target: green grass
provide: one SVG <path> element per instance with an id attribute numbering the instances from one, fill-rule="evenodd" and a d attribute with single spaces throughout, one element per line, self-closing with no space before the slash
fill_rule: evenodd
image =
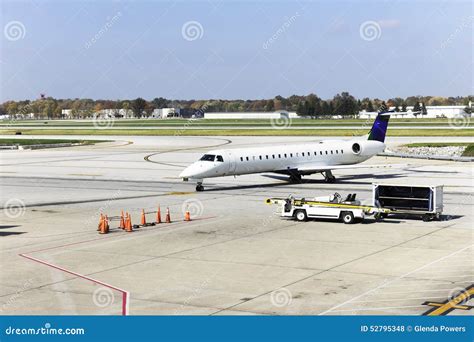
<path id="1" fill-rule="evenodd" d="M 134 119 L 118 119 L 114 121 L 113 125 L 118 127 L 127 126 L 131 127 L 135 126 L 139 127 L 156 126 L 170 127 L 188 125 L 195 127 L 204 126 L 240 126 L 244 127 L 251 126 L 271 127 L 272 120 L 266 119 L 202 119 L 190 121 L 186 119 L 144 119 L 140 120 Z M 92 120 L 26 120 L 24 121 L 16 121 L 12 122 L 4 121 L 0 121 L 0 126 L 7 127 L 24 126 L 39 127 L 37 126 L 46 127 L 50 126 L 59 127 L 72 127 L 77 126 L 94 127 Z M 302 126 L 321 126 L 366 125 L 371 125 L 374 119 L 300 119 L 291 119 L 291 125 L 295 127 Z M 429 124 L 434 126 L 447 125 L 448 119 L 390 119 L 392 124 L 403 126 L 403 125 L 418 126 Z M 474 122 L 469 124 L 474 125 Z"/>
<path id="2" fill-rule="evenodd" d="M 317 129 L 293 129 L 289 130 L 281 129 L 254 129 L 250 130 L 246 129 L 197 129 L 189 130 L 185 128 L 167 129 L 161 129 L 157 130 L 149 129 L 142 129 L 138 130 L 130 129 L 126 130 L 110 129 L 84 129 L 80 130 L 72 129 L 22 129 L 22 135 L 92 135 L 109 136 L 107 135 L 128 136 L 134 135 L 139 136 L 361 136 L 368 133 L 368 128 L 362 128 L 358 130 L 350 129 L 319 130 Z M 431 130 L 421 129 L 412 129 L 408 130 L 398 129 L 389 129 L 387 136 L 474 136 L 474 130 L 435 129 Z M 16 130 L 0 129 L 0 134 L 10 135 L 15 134 Z"/>
<path id="3" fill-rule="evenodd" d="M 464 151 L 462 155 L 464 157 L 474 157 L 474 144 L 469 144 Z"/>
<path id="4" fill-rule="evenodd" d="M 466 157 L 474 157 L 474 143 L 452 143 L 448 142 L 446 143 L 413 143 L 405 145 L 407 147 L 438 147 L 459 146 L 466 146 L 466 148 L 461 156 Z"/>
<path id="5" fill-rule="evenodd" d="M 4 138 L 0 138 L 0 146 L 10 146 L 14 145 L 21 146 L 35 145 L 52 144 L 74 143 L 78 143 L 86 145 L 92 144 L 105 141 L 101 140 L 78 140 L 56 139 L 22 139 Z"/>

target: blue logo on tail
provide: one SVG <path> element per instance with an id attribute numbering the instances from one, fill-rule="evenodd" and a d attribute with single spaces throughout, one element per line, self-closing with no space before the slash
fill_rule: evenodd
<path id="1" fill-rule="evenodd" d="M 386 113 L 379 113 L 376 118 L 374 122 L 371 130 L 368 137 L 368 140 L 373 140 L 377 141 L 384 142 L 388 125 L 389 119 L 390 119 L 390 115 Z"/>

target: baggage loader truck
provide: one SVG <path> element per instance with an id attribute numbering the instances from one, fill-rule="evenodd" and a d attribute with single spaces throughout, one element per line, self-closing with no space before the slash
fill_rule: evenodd
<path id="1" fill-rule="evenodd" d="M 357 220 L 362 221 L 365 217 L 374 215 L 375 219 L 379 220 L 383 219 L 383 215 L 390 213 L 390 209 L 384 209 L 371 206 L 361 205 L 360 201 L 356 200 L 356 194 L 350 194 L 343 200 L 340 194 L 336 193 L 330 196 L 318 197 L 310 199 L 303 198 L 299 199 L 292 196 L 285 198 L 270 198 L 266 199 L 266 204 L 276 204 L 281 205 L 280 217 L 293 218 L 299 221 L 305 221 L 309 218 L 318 218 L 339 220 L 347 224 L 353 223 Z"/>

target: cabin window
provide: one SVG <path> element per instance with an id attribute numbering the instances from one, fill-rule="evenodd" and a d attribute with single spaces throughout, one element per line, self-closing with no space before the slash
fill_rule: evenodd
<path id="1" fill-rule="evenodd" d="M 312 156 L 311 155 L 310 151 L 309 153 L 308 151 L 308 157 Z"/>
<path id="2" fill-rule="evenodd" d="M 324 154 L 322 153 L 324 152 L 320 151 L 320 155 Z"/>
<path id="3" fill-rule="evenodd" d="M 274 154 L 272 155 L 273 159 L 275 159 L 275 155 Z"/>
<path id="4" fill-rule="evenodd" d="M 333 154 L 333 150 L 331 150 L 331 154 Z"/>
<path id="5" fill-rule="evenodd" d="M 278 158 L 281 158 L 281 154 L 278 154 Z"/>
<path id="6" fill-rule="evenodd" d="M 285 152 L 284 157 L 287 158 L 287 154 Z"/>
<path id="7" fill-rule="evenodd" d="M 326 156 L 328 153 L 327 149 L 325 152 Z"/>
<path id="8" fill-rule="evenodd" d="M 240 157 L 240 160 L 243 161 L 243 157 Z"/>
<path id="9" fill-rule="evenodd" d="M 249 161 L 249 157 L 246 157 L 246 160 Z"/>
<path id="10" fill-rule="evenodd" d="M 317 154 L 315 150 L 314 153 L 315 157 Z"/>
<path id="11" fill-rule="evenodd" d="M 341 154 L 343 154 L 343 150 L 341 150 Z"/>
<path id="12" fill-rule="evenodd" d="M 259 156 L 259 159 L 262 160 L 262 156 Z"/>
<path id="13" fill-rule="evenodd" d="M 335 151 L 337 155 L 339 153 L 337 149 L 336 151 Z"/>
<path id="14" fill-rule="evenodd" d="M 290 155 L 291 159 L 293 156 L 293 154 L 291 152 Z"/>
<path id="15" fill-rule="evenodd" d="M 216 157 L 216 161 L 221 162 L 223 162 L 224 161 L 222 156 L 221 155 L 217 155 Z"/>
<path id="16" fill-rule="evenodd" d="M 270 156 L 266 155 L 266 159 L 269 159 L 269 157 Z"/>
<path id="17" fill-rule="evenodd" d="M 215 155 L 207 154 L 203 155 L 200 159 L 202 161 L 214 161 L 215 157 Z"/>
<path id="18" fill-rule="evenodd" d="M 302 154 L 303 158 L 305 155 L 305 153 L 303 151 Z"/>

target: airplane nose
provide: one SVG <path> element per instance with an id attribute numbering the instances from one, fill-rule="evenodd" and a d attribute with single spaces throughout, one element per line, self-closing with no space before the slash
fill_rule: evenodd
<path id="1" fill-rule="evenodd" d="M 185 168 L 179 175 L 179 178 L 189 178 L 189 177 L 191 173 L 189 169 L 191 168 L 189 167 Z"/>
<path id="2" fill-rule="evenodd" d="M 192 164 L 187 167 L 180 173 L 179 178 L 191 178 L 197 174 L 198 173 L 197 166 L 196 164 Z"/>

